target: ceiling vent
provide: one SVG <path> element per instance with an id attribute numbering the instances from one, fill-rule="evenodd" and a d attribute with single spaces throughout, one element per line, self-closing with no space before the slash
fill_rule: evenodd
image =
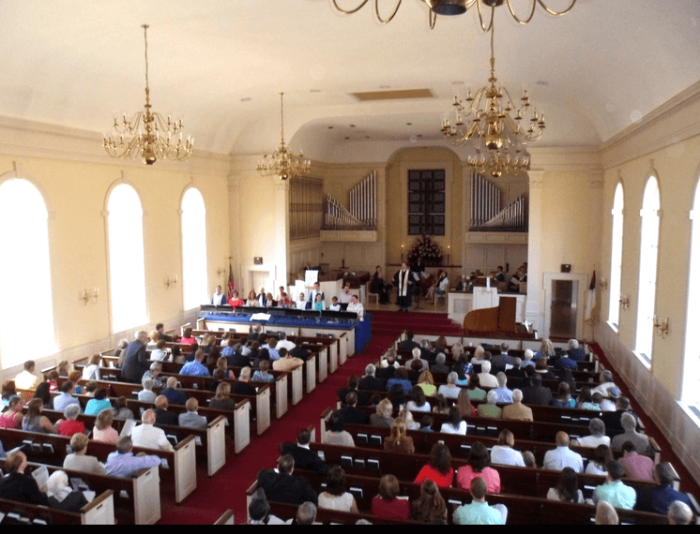
<path id="1" fill-rule="evenodd" d="M 434 98 L 434 95 L 430 89 L 411 89 L 409 90 L 396 90 L 386 91 L 364 92 L 350 93 L 354 98 L 361 102 L 412 99 Z"/>

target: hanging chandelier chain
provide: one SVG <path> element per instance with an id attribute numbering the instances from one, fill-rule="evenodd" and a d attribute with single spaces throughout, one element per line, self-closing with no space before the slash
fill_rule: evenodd
<path id="1" fill-rule="evenodd" d="M 283 147 L 284 145 L 284 102 L 283 98 L 284 92 L 280 93 L 281 99 L 281 143 Z"/>
<path id="2" fill-rule="evenodd" d="M 146 90 L 149 91 L 149 73 L 148 54 L 148 50 L 147 31 L 150 26 L 145 24 L 141 26 L 144 28 L 145 53 L 145 72 L 146 86 Z"/>

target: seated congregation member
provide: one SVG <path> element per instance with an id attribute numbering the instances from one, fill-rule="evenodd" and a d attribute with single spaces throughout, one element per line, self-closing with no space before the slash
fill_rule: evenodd
<path id="1" fill-rule="evenodd" d="M 567 351 L 568 357 L 572 360 L 576 362 L 582 361 L 586 359 L 586 355 L 585 351 L 579 348 L 579 342 L 575 339 L 570 339 L 568 343 Z"/>
<path id="2" fill-rule="evenodd" d="M 547 492 L 547 499 L 552 500 L 580 504 L 585 502 L 582 491 L 578 487 L 578 475 L 572 468 L 566 467 L 562 470 L 558 484 Z"/>
<path id="3" fill-rule="evenodd" d="M 113 409 L 114 419 L 119 420 L 129 420 L 134 419 L 134 415 L 132 411 L 127 407 L 127 402 L 125 396 L 119 396 L 115 401 Z"/>
<path id="4" fill-rule="evenodd" d="M 671 504 L 675 501 L 679 501 L 689 506 L 691 504 L 688 496 L 684 493 L 679 492 L 672 487 L 678 478 L 670 463 L 660 463 L 655 466 L 653 479 L 658 485 L 652 488 L 643 488 L 638 491 L 637 500 L 634 506 L 635 510 L 661 514 L 667 514 Z"/>
<path id="5" fill-rule="evenodd" d="M 603 397 L 608 397 L 608 391 L 610 388 L 617 387 L 613 381 L 613 376 L 611 371 L 606 370 L 599 373 L 599 385 L 591 393 L 599 392 Z"/>
<path id="6" fill-rule="evenodd" d="M 345 424 L 341 416 L 337 413 L 333 413 L 330 418 L 329 430 L 327 430 L 323 436 L 322 442 L 328 444 L 345 446 L 350 447 L 354 447 L 355 445 L 351 434 L 344 430 Z"/>
<path id="7" fill-rule="evenodd" d="M 84 424 L 76 419 L 80 414 L 80 407 L 73 404 L 70 404 L 64 411 L 64 415 L 65 419 L 58 421 L 55 427 L 58 434 L 67 437 L 71 437 L 74 435 L 79 433 L 86 434 L 86 429 Z"/>
<path id="8" fill-rule="evenodd" d="M 98 461 L 96 457 L 87 455 L 89 440 L 87 436 L 83 434 L 75 434 L 70 441 L 70 446 L 73 451 L 73 453 L 66 456 L 62 468 L 71 471 L 78 471 L 90 474 L 103 475 L 107 473 L 104 465 Z"/>
<path id="9" fill-rule="evenodd" d="M 619 517 L 614 507 L 610 503 L 602 501 L 596 505 L 595 525 L 619 525 Z"/>
<path id="10" fill-rule="evenodd" d="M 268 349 L 264 348 L 258 348 L 257 353 L 252 365 L 252 369 L 260 369 L 261 362 L 266 361 L 271 367 L 272 361 L 270 357 Z M 258 344 L 259 347 L 258 341 L 254 342 L 253 341 L 253 345 Z"/>
<path id="11" fill-rule="evenodd" d="M 48 418 L 42 415 L 43 411 L 43 402 L 39 399 L 34 399 L 29 402 L 27 413 L 22 420 L 22 429 L 23 431 L 47 434 L 55 434 L 56 432 L 53 425 Z"/>
<path id="12" fill-rule="evenodd" d="M 153 391 L 154 384 L 152 379 L 149 378 L 144 380 L 142 385 L 144 389 L 138 393 L 138 401 L 147 403 L 152 404 L 155 400 L 157 396 Z"/>
<path id="13" fill-rule="evenodd" d="M 407 430 L 417 430 L 420 428 L 420 424 L 414 421 L 413 415 L 410 410 L 403 406 L 399 412 L 397 419 L 403 420 Z"/>
<path id="14" fill-rule="evenodd" d="M 107 389 L 103 387 L 99 387 L 95 392 L 94 398 L 89 401 L 88 402 L 85 408 L 85 415 L 97 416 L 102 410 L 111 410 L 112 407 L 111 403 L 107 397 Z"/>
<path id="15" fill-rule="evenodd" d="M 241 371 L 239 375 L 239 379 L 233 383 L 232 389 L 232 393 L 236 395 L 244 395 L 255 396 L 257 392 L 256 388 L 253 385 L 249 384 L 252 371 L 250 367 L 244 367 Z"/>
<path id="16" fill-rule="evenodd" d="M 502 411 L 501 416 L 503 420 L 528 421 L 534 421 L 532 409 L 522 404 L 523 398 L 522 390 L 516 389 L 513 392 L 513 403 L 503 408 Z"/>
<path id="17" fill-rule="evenodd" d="M 621 422 L 624 432 L 613 437 L 612 440 L 612 447 L 613 451 L 621 451 L 624 443 L 628 441 L 632 443 L 640 454 L 652 455 L 654 452 L 648 438 L 645 434 L 641 434 L 636 431 L 637 421 L 631 414 L 626 413 L 622 415 Z"/>
<path id="18" fill-rule="evenodd" d="M 385 390 L 385 385 L 384 381 L 376 377 L 376 366 L 372 364 L 368 364 L 365 369 L 365 374 L 361 380 L 360 378 L 358 385 L 358 389 L 365 391 L 380 391 Z"/>
<path id="19" fill-rule="evenodd" d="M 551 405 L 558 408 L 576 408 L 576 400 L 571 397 L 570 390 L 570 385 L 566 382 L 560 382 L 557 393 L 554 397 L 552 401 Z"/>
<path id="20" fill-rule="evenodd" d="M 217 388 L 215 396 L 209 403 L 209 408 L 219 410 L 234 411 L 237 403 L 230 397 L 231 391 L 231 385 L 227 382 L 221 382 Z M 191 399 L 187 401 L 188 405 L 194 399 Z M 182 413 L 180 417 L 182 417 Z"/>
<path id="21" fill-rule="evenodd" d="M 510 430 L 506 429 L 500 432 L 498 440 L 498 444 L 493 446 L 491 453 L 491 463 L 497 465 L 517 466 L 524 467 L 525 463 L 521 452 L 513 449 L 514 443 L 514 435 Z"/>
<path id="22" fill-rule="evenodd" d="M 560 370 L 564 370 L 567 369 L 571 371 L 575 371 L 578 367 L 577 362 L 573 360 L 569 357 L 567 353 L 563 353 L 562 356 L 553 363 L 553 367 Z"/>
<path id="23" fill-rule="evenodd" d="M 460 389 L 457 385 L 458 376 L 456 372 L 450 372 L 447 376 L 446 380 L 446 384 L 442 385 L 438 388 L 438 394 L 442 395 L 446 398 L 451 399 L 457 399 L 459 395 Z"/>
<path id="24" fill-rule="evenodd" d="M 162 377 L 161 374 L 163 370 L 163 366 L 161 362 L 152 362 L 148 371 L 143 375 L 142 380 L 142 385 L 145 380 L 149 379 L 153 380 L 153 387 L 162 388 L 166 386 L 166 381 L 165 377 Z"/>
<path id="25" fill-rule="evenodd" d="M 471 400 L 475 400 L 482 401 L 486 399 L 487 394 L 485 390 L 480 387 L 481 386 L 480 379 L 478 374 L 473 373 L 468 376 L 469 383 L 468 386 L 468 392 Z"/>
<path id="26" fill-rule="evenodd" d="M 188 345 L 192 345 L 197 344 L 197 340 L 192 335 L 192 330 L 194 330 L 190 327 L 186 327 L 183 331 L 183 335 L 180 340 L 180 344 Z"/>
<path id="27" fill-rule="evenodd" d="M 667 516 L 670 525 L 690 525 L 693 521 L 694 517 L 691 508 L 686 503 L 678 501 L 674 501 L 669 508 Z"/>
<path id="28" fill-rule="evenodd" d="M 496 375 L 496 379 L 498 383 L 498 387 L 493 390 L 496 394 L 498 403 L 513 403 L 512 390 L 507 388 L 507 377 L 504 372 L 500 372 Z"/>
<path id="29" fill-rule="evenodd" d="M 417 385 L 412 387 L 410 395 L 411 396 L 411 400 L 407 402 L 406 406 L 408 410 L 412 411 L 425 412 L 429 413 L 431 411 L 431 407 L 426 398 L 424 391 L 420 386 Z"/>
<path id="30" fill-rule="evenodd" d="M 60 379 L 61 378 L 68 378 L 68 376 L 71 371 L 71 363 L 66 360 L 62 360 L 57 364 L 57 368 L 56 369 L 59 374 Z"/>
<path id="31" fill-rule="evenodd" d="M 594 453 L 594 458 L 589 460 L 585 470 L 585 474 L 592 474 L 596 475 L 607 476 L 607 464 L 614 459 L 613 456 L 612 451 L 609 446 L 603 445 L 596 446 Z"/>
<path id="32" fill-rule="evenodd" d="M 456 509 L 453 514 L 453 523 L 456 525 L 505 525 L 504 513 L 496 507 L 490 507 L 486 501 L 487 489 L 487 485 L 483 478 L 477 477 L 473 479 L 469 488 L 473 498 L 471 503 L 467 505 L 463 505 Z"/>
<path id="33" fill-rule="evenodd" d="M 59 395 L 53 398 L 53 407 L 55 411 L 63 412 L 69 405 L 77 405 L 80 409 L 80 401 L 72 395 L 75 389 L 75 384 L 67 379 L 61 386 Z"/>
<path id="34" fill-rule="evenodd" d="M 385 451 L 394 452 L 412 454 L 416 451 L 411 437 L 406 435 L 406 423 L 400 418 L 398 418 L 392 423 L 390 435 L 384 441 L 383 446 Z"/>
<path id="35" fill-rule="evenodd" d="M 15 396 L 10 399 L 8 407 L 5 412 L 0 415 L 0 429 L 13 429 L 18 430 L 22 428 L 23 420 L 23 412 L 24 400 L 19 396 Z"/>
<path id="36" fill-rule="evenodd" d="M 338 466 L 334 466 L 327 475 L 326 484 L 326 489 L 318 495 L 318 508 L 354 513 L 358 513 L 357 504 L 353 495 L 347 491 L 346 476 L 344 470 Z"/>
<path id="37" fill-rule="evenodd" d="M 24 370 L 16 376 L 13 380 L 16 389 L 20 390 L 35 391 L 37 386 L 41 383 L 41 379 L 34 374 L 35 368 L 35 362 L 30 360 L 24 363 Z"/>
<path id="38" fill-rule="evenodd" d="M 494 390 L 490 390 L 487 395 L 487 404 L 480 404 L 477 409 L 477 416 L 487 418 L 500 419 L 502 411 L 497 405 L 498 399 L 498 393 Z"/>
<path id="39" fill-rule="evenodd" d="M 438 487 L 447 488 L 452 487 L 454 476 L 454 472 L 451 466 L 452 457 L 448 447 L 439 442 L 432 445 L 428 463 L 421 470 L 414 481 L 415 484 L 420 484 L 426 480 L 432 480 Z"/>
<path id="40" fill-rule="evenodd" d="M 590 435 L 575 439 L 573 444 L 583 447 L 594 448 L 600 445 L 610 445 L 610 437 L 605 435 L 606 431 L 605 425 L 601 419 L 594 418 L 589 421 L 589 427 Z"/>
<path id="41" fill-rule="evenodd" d="M 600 411 L 600 406 L 594 403 L 591 392 L 590 387 L 584 386 L 580 390 L 576 406 L 579 409 L 594 411 Z"/>
<path id="42" fill-rule="evenodd" d="M 271 509 L 269 503 L 263 490 L 260 487 L 252 496 L 248 508 L 248 519 L 242 524 L 249 525 L 286 525 L 286 522 L 274 515 L 270 513 Z"/>
<path id="43" fill-rule="evenodd" d="M 67 474 L 63 471 L 55 471 L 49 478 L 47 484 L 47 495 L 50 508 L 70 512 L 77 512 L 87 505 L 88 501 L 82 491 L 73 491 L 73 489 L 69 484 L 69 479 Z"/>
<path id="44" fill-rule="evenodd" d="M 156 344 L 156 348 L 151 351 L 150 358 L 151 361 L 158 361 L 162 362 L 164 361 L 168 361 L 169 355 L 165 349 L 166 345 L 166 341 L 160 338 Z"/>
<path id="45" fill-rule="evenodd" d="M 420 348 L 420 344 L 414 341 L 414 333 L 410 330 L 405 331 L 406 339 L 402 341 L 398 344 L 398 350 L 403 351 L 411 351 L 415 348 Z"/>
<path id="46" fill-rule="evenodd" d="M 3 499 L 13 501 L 35 505 L 49 506 L 49 502 L 46 494 L 40 490 L 34 477 L 24 474 L 28 464 L 26 456 L 23 452 L 15 452 L 8 455 L 5 461 L 5 475 L 0 481 L 0 493 Z"/>
<path id="47" fill-rule="evenodd" d="M 486 482 L 489 493 L 500 493 L 501 487 L 500 476 L 497 470 L 490 467 L 490 460 L 488 451 L 482 442 L 478 441 L 472 444 L 468 460 L 468 464 L 457 469 L 456 482 L 457 487 L 464 489 L 469 489 L 473 480 L 478 477 L 483 478 Z"/>
<path id="48" fill-rule="evenodd" d="M 318 504 L 318 496 L 305 477 L 297 476 L 293 475 L 295 464 L 293 457 L 289 454 L 285 454 L 278 459 L 277 464 L 277 472 L 272 469 L 266 469 L 259 472 L 257 478 L 258 483 L 265 493 L 269 501 L 286 503 L 294 505 L 300 505 L 306 501 L 311 502 L 316 505 Z"/>
<path id="49" fill-rule="evenodd" d="M 463 420 L 458 408 L 453 406 L 449 409 L 447 421 L 441 425 L 440 433 L 467 435 L 467 422 Z"/>
<path id="50" fill-rule="evenodd" d="M 264 360 L 260 362 L 258 370 L 254 372 L 251 380 L 254 382 L 258 382 L 275 383 L 275 377 L 269 373 L 270 365 L 269 361 Z"/>
<path id="51" fill-rule="evenodd" d="M 437 392 L 437 388 L 434 384 L 434 379 L 433 374 L 429 371 L 423 371 L 419 376 L 417 383 L 418 387 L 422 388 L 425 395 L 426 396 L 434 397 Z"/>
<path id="52" fill-rule="evenodd" d="M 146 345 L 148 338 L 146 331 L 140 331 L 135 334 L 136 339 L 129 344 L 124 352 L 124 356 L 122 368 L 122 380 L 132 383 L 141 383 L 143 376 L 150 368 L 150 363 L 146 349 Z"/>
<path id="53" fill-rule="evenodd" d="M 427 479 L 422 482 L 420 489 L 420 497 L 412 503 L 412 520 L 433 524 L 446 524 L 447 516 L 447 507 L 445 501 L 441 495 L 438 487 L 433 480 Z"/>
<path id="54" fill-rule="evenodd" d="M 332 299 L 331 304 L 328 309 L 330 311 L 337 312 L 341 312 L 342 310 L 342 306 L 339 302 L 337 297 L 333 296 Z"/>
<path id="55" fill-rule="evenodd" d="M 370 416 L 370 425 L 379 426 L 390 428 L 394 420 L 393 416 L 393 405 L 388 399 L 384 399 L 377 405 L 376 412 Z"/>
<path id="56" fill-rule="evenodd" d="M 610 503 L 613 507 L 630 510 L 634 508 L 636 501 L 636 492 L 633 488 L 622 483 L 621 479 L 624 477 L 624 469 L 618 461 L 613 460 L 608 464 L 607 469 L 608 472 L 606 482 L 602 485 L 596 487 L 593 498 L 595 502 L 604 501 Z"/>
<path id="57" fill-rule="evenodd" d="M 97 442 L 105 443 L 111 445 L 116 445 L 119 438 L 119 434 L 112 426 L 114 418 L 114 413 L 110 410 L 103 410 L 96 418 L 94 427 L 92 433 L 92 439 Z"/>
<path id="58" fill-rule="evenodd" d="M 337 412 L 338 414 L 343 420 L 345 424 L 369 424 L 369 418 L 364 411 L 357 407 L 357 395 L 354 391 L 347 394 L 345 401 L 346 405 Z"/>
<path id="59" fill-rule="evenodd" d="M 555 374 L 549 369 L 548 364 L 548 358 L 542 358 L 536 361 L 535 368 L 535 373 L 540 376 L 544 380 L 553 380 L 557 378 Z"/>
<path id="60" fill-rule="evenodd" d="M 523 394 L 523 403 L 527 405 L 536 405 L 549 406 L 552 402 L 553 397 L 550 389 L 542 386 L 543 377 L 537 372 L 530 377 L 530 386 L 523 388 L 522 392 Z"/>
<path id="61" fill-rule="evenodd" d="M 405 396 L 409 395 L 412 388 L 412 385 L 409 379 L 409 374 L 407 369 L 403 368 L 400 368 L 396 370 L 394 378 L 389 379 L 387 382 L 387 391 L 391 390 L 392 386 L 397 385 L 401 387 Z"/>
<path id="62" fill-rule="evenodd" d="M 43 382 L 38 385 L 35 391 L 33 398 L 42 400 L 45 409 L 52 409 L 52 398 L 50 392 L 50 384 L 47 382 Z"/>
<path id="63" fill-rule="evenodd" d="M 200 348 L 195 354 L 194 360 L 185 364 L 181 369 L 179 374 L 184 376 L 207 377 L 211 376 L 208 368 L 202 363 L 205 357 L 205 353 Z"/>
<path id="64" fill-rule="evenodd" d="M 307 469 L 312 470 L 320 475 L 327 475 L 330 470 L 329 466 L 321 459 L 316 452 L 310 449 L 309 444 L 311 441 L 311 432 L 307 429 L 302 429 L 297 436 L 297 444 L 285 443 L 280 448 L 281 454 L 291 454 L 294 460 L 296 467 L 300 469 Z"/>
<path id="65" fill-rule="evenodd" d="M 411 507 L 408 500 L 397 498 L 400 490 L 399 481 L 394 475 L 384 475 L 381 479 L 379 485 L 379 491 L 372 501 L 372 514 L 376 517 L 389 520 L 408 521 L 411 516 Z"/>
<path id="66" fill-rule="evenodd" d="M 169 403 L 168 399 L 163 395 L 161 395 L 156 398 L 155 403 L 156 408 L 154 412 L 156 417 L 156 424 L 161 425 L 172 425 L 177 426 L 179 423 L 178 415 L 168 411 Z M 182 404 L 186 406 L 186 401 Z"/>
<path id="67" fill-rule="evenodd" d="M 118 440 L 116 452 L 110 453 L 105 464 L 106 474 L 109 476 L 121 478 L 132 478 L 143 469 L 149 469 L 160 465 L 161 461 L 159 457 L 154 455 L 134 455 L 132 451 L 134 446 L 131 437 L 123 437 Z"/>
<path id="68" fill-rule="evenodd" d="M 100 372 L 101 356 L 99 355 L 93 355 L 89 360 L 88 365 L 84 367 L 82 374 L 82 379 L 87 381 L 94 380 L 101 380 Z"/>
<path id="69" fill-rule="evenodd" d="M 434 373 L 448 373 L 452 370 L 445 364 L 446 360 L 445 354 L 441 352 L 442 353 L 438 353 L 435 359 L 435 363 L 431 364 L 430 370 Z"/>
<path id="70" fill-rule="evenodd" d="M 638 480 L 653 481 L 654 471 L 655 466 L 653 460 L 647 456 L 639 455 L 636 451 L 635 445 L 631 442 L 627 441 L 622 445 L 623 457 L 618 460 L 625 470 L 625 477 Z"/>
<path id="71" fill-rule="evenodd" d="M 298 358 L 295 358 L 290 355 L 285 348 L 281 348 L 279 351 L 280 358 L 273 362 L 272 366 L 274 371 L 286 372 L 290 372 L 304 365 L 304 361 Z"/>
<path id="72" fill-rule="evenodd" d="M 461 388 L 455 405 L 458 409 L 462 418 L 472 417 L 477 415 L 477 410 L 472 403 L 467 389 Z M 449 408 L 448 411 L 449 414 Z"/>
<path id="73" fill-rule="evenodd" d="M 179 426 L 187 428 L 202 429 L 206 429 L 208 424 L 207 417 L 198 415 L 199 404 L 197 400 L 191 397 L 186 404 L 187 412 L 178 415 L 178 422 Z"/>
<path id="74" fill-rule="evenodd" d="M 407 361 L 404 365 L 405 369 L 409 370 L 412 369 L 412 361 L 418 361 L 422 364 L 421 370 L 429 370 L 429 362 L 425 360 L 421 359 L 422 351 L 421 353 L 421 348 L 417 347 L 412 350 L 412 358 Z"/>
<path id="75" fill-rule="evenodd" d="M 17 396 L 16 388 L 13 381 L 5 381 L 2 385 L 2 389 L 0 399 L 0 411 L 4 410 L 9 404 L 10 398 Z"/>
<path id="76" fill-rule="evenodd" d="M 611 431 L 624 431 L 621 422 L 623 414 L 627 413 L 633 416 L 637 422 L 636 430 L 640 432 L 639 418 L 635 413 L 631 411 L 629 398 L 621 396 L 616 400 L 615 412 L 607 412 L 602 415 L 602 418 L 606 425 L 606 428 Z M 617 388 L 611 388 L 612 391 Z"/>
<path id="77" fill-rule="evenodd" d="M 556 442 L 557 448 L 546 452 L 544 457 L 543 468 L 550 470 L 560 471 L 565 467 L 571 467 L 576 473 L 583 473 L 583 460 L 580 454 L 570 450 L 569 446 L 570 442 L 569 435 L 563 432 L 558 432 L 556 436 Z"/>
<path id="78" fill-rule="evenodd" d="M 154 411 L 150 409 L 144 412 L 142 416 L 142 425 L 135 427 L 132 431 L 131 438 L 134 446 L 150 449 L 157 449 L 172 452 L 173 448 L 167 438 L 163 430 L 154 426 L 156 421 L 156 416 Z"/>

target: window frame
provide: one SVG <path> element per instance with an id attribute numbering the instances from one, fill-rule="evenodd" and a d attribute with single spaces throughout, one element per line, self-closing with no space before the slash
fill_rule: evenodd
<path id="1" fill-rule="evenodd" d="M 415 237 L 428 235 L 434 237 L 447 237 L 447 170 L 443 168 L 425 169 L 412 168 L 407 171 L 407 236 Z M 438 189 L 431 187 L 420 187 L 416 189 L 411 188 L 412 182 L 416 180 L 422 184 L 428 183 L 425 174 L 431 174 L 430 183 L 433 184 L 442 179 L 442 188 Z M 423 217 L 422 222 L 412 223 L 412 217 Z M 434 198 L 427 198 L 431 195 L 442 195 L 442 202 Z M 422 207 L 422 211 L 412 211 L 414 204 Z M 433 207 L 442 205 L 442 211 L 436 211 Z M 442 233 L 436 233 L 434 229 L 442 227 Z M 414 233 L 411 229 L 417 225 L 419 230 Z M 442 225 L 435 220 L 442 216 Z M 412 198 L 412 195 L 417 195 L 421 198 Z M 412 175 L 417 172 L 419 176 Z M 441 172 L 441 177 L 437 176 Z M 432 218 L 432 222 L 427 222 Z"/>

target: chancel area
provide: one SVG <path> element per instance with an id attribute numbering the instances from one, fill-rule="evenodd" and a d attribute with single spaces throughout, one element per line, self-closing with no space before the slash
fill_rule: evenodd
<path id="1" fill-rule="evenodd" d="M 214 433 L 203 430 L 191 441 L 200 475 L 181 480 L 161 467 L 164 512 L 159 518 L 130 508 L 126 522 L 213 522 L 230 507 L 242 523 L 248 510 L 245 492 L 261 467 L 276 467 L 281 441 L 295 442 L 299 431 L 314 425 L 320 443 L 322 410 L 346 401 L 335 394 L 351 375 L 362 378 L 409 330 L 429 342 L 443 334 L 473 354 L 463 328 L 469 312 L 497 307 L 504 297 L 513 300 L 515 319 L 531 336 L 535 353 L 543 339 L 553 338 L 563 351 L 572 338 L 601 359 L 646 419 L 668 443 L 656 463 L 675 462 L 695 487 L 700 483 L 700 360 L 693 328 L 700 322 L 700 9 L 695 0 L 614 2 L 599 0 L 496 1 L 378 0 L 153 1 L 23 0 L 0 4 L 2 75 L 0 86 L 0 383 L 15 380 L 32 360 L 36 377 L 63 362 L 88 366 L 93 355 L 103 355 L 111 382 L 120 383 L 119 343 L 161 326 L 176 346 L 189 325 L 198 344 L 209 334 L 225 349 L 218 326 L 206 332 L 199 312 L 221 285 L 227 299 L 276 301 L 285 292 L 289 307 L 315 309 L 307 272 L 318 273 L 327 311 L 333 297 L 361 306 L 369 331 L 363 345 L 349 344 L 341 331 L 315 339 L 316 331 L 287 331 L 319 359 L 299 370 L 270 368 L 276 379 L 219 421 L 227 442 L 223 465 L 202 453 Z M 194 487 L 233 481 L 229 505 L 210 510 Z M 402 264 L 418 273 L 408 313 L 402 312 Z M 105 390 L 106 398 L 126 397 L 141 420 L 138 388 Z M 202 390 L 198 414 L 217 421 Z M 179 375 L 171 360 L 156 373 Z M 371 284 L 378 269 L 388 286 Z M 487 97 L 491 84 L 501 90 L 498 99 Z M 275 166 L 288 155 L 293 168 Z M 213 385 L 182 380 L 181 387 Z M 96 456 L 115 452 L 98 444 Z M 276 444 L 255 447 L 274 434 Z M 165 454 L 172 464 L 179 450 Z"/>

